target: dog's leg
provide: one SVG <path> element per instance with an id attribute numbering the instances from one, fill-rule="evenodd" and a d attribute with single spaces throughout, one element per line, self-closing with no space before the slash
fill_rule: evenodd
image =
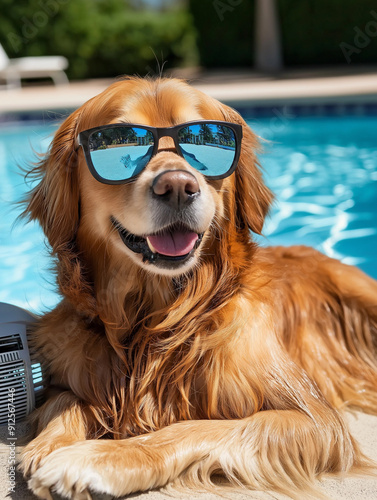
<path id="1" fill-rule="evenodd" d="M 42 459 L 58 448 L 64 447 L 78 441 L 86 439 L 87 435 L 87 423 L 83 408 L 76 396 L 69 392 L 64 392 L 49 400 L 32 415 L 32 422 L 36 428 L 37 437 L 30 442 L 25 448 L 22 453 L 20 467 L 25 475 L 33 474 L 37 469 Z"/>
<path id="2" fill-rule="evenodd" d="M 304 490 L 306 499 L 312 498 L 314 478 L 326 473 L 344 473 L 352 469 L 367 468 L 368 464 L 361 454 L 338 413 L 325 405 L 315 418 L 297 410 L 270 410 L 258 412 L 254 416 L 240 420 L 215 420 L 189 421 L 177 423 L 150 434 L 119 441 L 105 440 L 89 440 L 56 450 L 43 460 L 40 467 L 32 476 L 29 485 L 33 492 L 42 499 L 50 499 L 50 488 L 66 498 L 78 500 L 90 497 L 88 492 L 105 493 L 118 497 L 134 492 L 163 486 L 169 483 L 186 486 L 213 488 L 212 480 L 214 475 L 222 474 L 234 485 L 238 486 L 242 483 L 251 489 L 279 491 L 301 499 Z M 317 490 L 314 497 L 320 498 Z"/>

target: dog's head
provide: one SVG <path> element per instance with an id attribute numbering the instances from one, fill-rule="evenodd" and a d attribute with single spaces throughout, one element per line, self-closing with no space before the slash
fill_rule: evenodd
<path id="1" fill-rule="evenodd" d="M 77 245 L 81 255 L 89 254 L 93 260 L 101 247 L 121 266 L 138 266 L 154 273 L 172 276 L 184 274 L 217 251 L 216 242 L 221 238 L 245 239 L 250 230 L 260 234 L 271 200 L 271 192 L 264 186 L 255 158 L 257 140 L 240 115 L 233 110 L 176 79 L 151 80 L 131 78 L 116 83 L 74 112 L 61 126 L 55 136 L 48 155 L 38 167 L 41 180 L 29 197 L 27 210 L 32 218 L 40 221 L 54 252 L 59 255 L 59 249 L 71 245 Z M 154 137 L 153 155 L 147 155 L 148 148 L 144 146 L 143 154 L 148 156 L 135 176 L 125 182 L 121 179 L 111 183 L 101 181 L 90 163 L 88 129 L 118 124 L 110 130 L 119 130 L 120 124 L 137 124 L 145 131 L 159 129 L 158 136 Z M 222 178 L 206 176 L 205 163 L 202 169 L 194 156 L 184 156 L 174 135 L 181 124 L 204 121 L 230 122 L 238 132 L 239 157 L 230 174 Z M 120 140 L 122 146 L 124 167 L 130 160 L 129 151 L 131 147 L 143 145 L 143 138 L 134 138 L 127 143 L 124 137 Z M 120 144 L 101 143 L 97 141 L 96 149 L 117 148 Z M 216 158 L 211 156 L 209 161 L 216 166 Z"/>

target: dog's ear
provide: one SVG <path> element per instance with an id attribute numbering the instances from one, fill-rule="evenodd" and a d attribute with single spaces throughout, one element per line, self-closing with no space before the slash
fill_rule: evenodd
<path id="1" fill-rule="evenodd" d="M 80 115 L 80 108 L 65 120 L 56 133 L 48 152 L 30 173 L 31 176 L 36 178 L 39 182 L 29 193 L 24 203 L 26 207 L 22 215 L 30 220 L 39 220 L 52 249 L 52 253 L 57 256 L 57 279 L 60 291 L 76 308 L 94 317 L 96 313 L 96 304 L 92 289 L 86 281 L 86 269 L 77 251 L 76 240 L 76 235 L 79 223 L 79 205 L 78 160 L 76 139 L 78 119 Z"/>
<path id="2" fill-rule="evenodd" d="M 242 125 L 243 131 L 242 146 L 241 153 L 235 176 L 236 182 L 236 197 L 238 225 L 241 229 L 246 226 L 255 233 L 261 234 L 265 218 L 273 201 L 273 194 L 264 183 L 256 154 L 259 148 L 259 142 L 256 136 L 237 112 L 228 106 L 222 105 L 222 112 L 225 120 Z"/>
<path id="3" fill-rule="evenodd" d="M 30 220 L 38 220 L 41 225 L 55 254 L 60 247 L 68 244 L 74 240 L 79 220 L 79 191 L 77 175 L 76 130 L 78 115 L 77 111 L 66 119 L 55 134 L 53 141 L 48 152 L 29 174 L 40 182 L 30 191 L 24 203 L 26 207 L 22 215 Z"/>

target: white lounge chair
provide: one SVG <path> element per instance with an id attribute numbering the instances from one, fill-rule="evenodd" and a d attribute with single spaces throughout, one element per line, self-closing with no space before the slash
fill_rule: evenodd
<path id="1" fill-rule="evenodd" d="M 68 79 L 64 71 L 68 66 L 68 60 L 62 56 L 49 56 L 25 57 L 13 59 L 9 59 L 1 44 L 0 45 L 0 79 L 5 80 L 7 89 L 21 87 L 21 79 L 26 78 L 45 78 L 50 77 L 56 85 L 69 83 Z"/>

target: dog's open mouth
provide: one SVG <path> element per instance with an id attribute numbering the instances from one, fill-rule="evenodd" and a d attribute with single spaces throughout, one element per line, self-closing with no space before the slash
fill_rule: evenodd
<path id="1" fill-rule="evenodd" d="M 113 217 L 111 217 L 112 224 L 117 230 L 122 240 L 127 247 L 134 252 L 142 254 L 143 258 L 143 262 L 157 263 L 158 261 L 162 261 L 179 264 L 188 260 L 199 246 L 202 243 L 203 233 L 198 233 L 180 223 L 175 224 L 163 229 L 160 231 L 150 235 L 142 236 L 135 235 L 129 232 Z"/>

